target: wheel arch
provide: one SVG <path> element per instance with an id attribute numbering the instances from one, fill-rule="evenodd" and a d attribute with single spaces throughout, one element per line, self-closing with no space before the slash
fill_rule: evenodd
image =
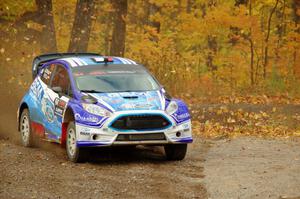
<path id="1" fill-rule="evenodd" d="M 75 121 L 75 118 L 73 109 L 69 106 L 66 110 L 64 115 L 62 125 L 61 140 L 61 144 L 64 146 L 66 144 L 66 140 L 67 130 L 69 122 L 74 121 Z"/>
<path id="2" fill-rule="evenodd" d="M 26 109 L 28 109 L 29 112 L 29 107 L 27 103 L 25 102 L 23 102 L 20 106 L 17 113 L 17 119 L 18 127 L 18 131 L 20 131 L 20 127 L 19 123 L 22 112 Z"/>

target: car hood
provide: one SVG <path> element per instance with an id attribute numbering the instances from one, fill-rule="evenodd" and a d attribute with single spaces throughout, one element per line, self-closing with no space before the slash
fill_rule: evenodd
<path id="1" fill-rule="evenodd" d="M 109 93 L 89 93 L 89 94 L 97 99 L 99 103 L 103 105 L 109 109 L 113 111 L 137 110 L 163 110 L 164 108 L 164 98 L 160 91 L 144 91 L 142 92 L 131 92 Z"/>

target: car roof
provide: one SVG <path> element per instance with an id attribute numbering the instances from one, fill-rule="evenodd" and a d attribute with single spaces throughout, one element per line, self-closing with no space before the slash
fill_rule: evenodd
<path id="1" fill-rule="evenodd" d="M 56 59 L 51 61 L 60 61 L 66 62 L 69 67 L 71 71 L 77 71 L 92 70 L 99 69 L 105 71 L 117 70 L 122 71 L 135 71 L 137 72 L 148 71 L 144 66 L 132 60 L 127 58 L 108 56 L 102 56 L 98 55 L 94 56 L 88 56 L 84 55 L 82 56 L 75 56 Z M 103 60 L 106 59 L 105 61 Z"/>
<path id="2" fill-rule="evenodd" d="M 79 67 L 81 67 L 91 65 L 133 65 L 140 65 L 134 61 L 130 59 L 118 57 L 114 57 L 96 56 L 73 56 L 75 57 L 70 57 L 57 59 L 55 60 L 59 60 L 67 62 L 72 68 Z M 107 61 L 105 63 L 104 59 L 109 59 L 108 58 L 111 60 L 109 61 L 105 60 Z"/>
<path id="3" fill-rule="evenodd" d="M 77 67 L 70 68 L 72 69 L 70 70 L 74 72 L 78 72 L 83 71 L 81 72 L 93 71 L 97 70 L 105 72 L 114 71 L 116 72 L 117 71 L 120 73 L 124 72 L 124 73 L 132 71 L 137 72 L 143 72 L 141 73 L 148 71 L 143 65 L 138 65 L 120 64 L 106 64 L 108 65 L 102 64 L 96 64 L 92 65 L 88 65 Z"/>

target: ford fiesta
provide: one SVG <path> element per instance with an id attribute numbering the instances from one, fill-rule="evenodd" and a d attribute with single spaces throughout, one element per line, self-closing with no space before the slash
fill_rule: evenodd
<path id="1" fill-rule="evenodd" d="M 94 147 L 103 147 L 119 145 L 158 145 L 164 147 L 167 160 L 181 160 L 186 156 L 187 144 L 192 142 L 191 121 L 188 109 L 184 102 L 178 99 L 171 98 L 157 81 L 148 71 L 145 67 L 129 59 L 117 57 L 106 57 L 91 53 L 65 53 L 63 54 L 47 54 L 36 57 L 33 62 L 32 71 L 34 80 L 21 102 L 17 113 L 20 134 L 23 145 L 28 147 L 34 145 L 36 138 L 58 143 L 66 147 L 68 159 L 74 162 L 83 162 L 87 156 L 88 150 Z"/>

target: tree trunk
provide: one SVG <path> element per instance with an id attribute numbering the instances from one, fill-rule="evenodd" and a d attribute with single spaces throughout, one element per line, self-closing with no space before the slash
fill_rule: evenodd
<path id="1" fill-rule="evenodd" d="M 294 18 L 295 27 L 298 27 L 294 29 L 297 34 L 300 34 L 300 26 L 299 28 L 300 20 L 300 0 L 293 0 L 293 4 Z M 297 52 L 298 50 L 295 46 L 293 56 L 293 71 L 294 75 L 295 75 L 299 76 L 300 72 L 299 67 L 300 66 L 298 61 L 296 61 L 300 58 L 298 58 L 298 54 Z M 297 42 L 295 37 L 294 42 Z"/>
<path id="2" fill-rule="evenodd" d="M 55 52 L 57 51 L 56 40 L 55 29 L 53 17 L 52 8 L 52 0 L 36 0 L 37 8 L 38 8 L 38 12 L 40 12 L 40 19 L 39 21 L 41 25 L 42 23 L 43 28 L 41 34 L 40 40 L 41 44 L 41 51 L 42 53 L 49 52 Z"/>
<path id="3" fill-rule="evenodd" d="M 155 4 L 154 3 L 150 3 L 149 0 L 148 0 L 146 4 L 147 6 L 146 10 L 147 14 L 146 15 L 147 21 L 147 25 L 148 25 L 155 28 L 157 33 L 161 32 L 160 31 L 160 27 L 161 25 L 159 21 L 154 21 L 149 18 L 154 15 L 155 15 L 155 14 L 160 12 L 160 8 Z"/>
<path id="4" fill-rule="evenodd" d="M 113 29 L 111 46 L 110 51 L 110 55 L 119 56 L 124 56 L 125 48 L 126 27 L 126 23 L 127 9 L 127 0 L 112 0 L 112 4 L 115 11 L 114 20 L 114 24 Z"/>
<path id="5" fill-rule="evenodd" d="M 254 84 L 254 43 L 252 39 L 252 29 L 250 26 L 250 36 L 249 34 L 250 50 L 251 54 L 250 61 L 250 76 L 251 86 L 255 85 Z M 249 3 L 249 15 L 252 16 L 252 0 L 250 0 Z"/>
<path id="6" fill-rule="evenodd" d="M 187 0 L 186 13 L 191 13 L 194 2 L 194 0 Z"/>
<path id="7" fill-rule="evenodd" d="M 209 35 L 207 36 L 208 52 L 208 56 L 207 54 L 206 63 L 208 68 L 212 73 L 214 77 L 215 72 L 218 68 L 217 65 L 214 64 L 214 57 L 216 56 L 218 48 L 217 37 L 214 35 Z M 211 0 L 207 2 L 207 5 L 210 9 L 212 7 L 216 7 L 217 2 L 215 0 Z M 204 3 L 201 8 L 202 10 L 202 17 L 204 18 L 206 15 L 206 7 Z"/>
<path id="8" fill-rule="evenodd" d="M 217 64 L 216 66 L 213 62 L 215 56 L 217 52 L 218 46 L 217 41 L 215 36 L 209 35 L 207 39 L 208 39 L 208 48 L 209 50 L 206 63 L 209 70 L 214 74 L 214 73 L 217 69 Z"/>
<path id="9" fill-rule="evenodd" d="M 283 0 L 283 5 L 281 9 L 279 11 L 278 9 L 277 15 L 279 19 L 280 17 L 280 22 L 277 26 L 277 30 L 278 36 L 277 43 L 275 51 L 275 63 L 278 63 L 280 56 L 280 48 L 281 48 L 283 43 L 282 40 L 283 37 L 285 33 L 285 25 L 286 27 L 285 20 L 286 22 L 285 17 L 286 1 L 287 0 Z"/>
<path id="10" fill-rule="evenodd" d="M 92 21 L 92 17 L 94 9 L 94 0 L 77 0 L 76 10 L 75 17 L 72 30 L 71 37 L 69 45 L 69 52 L 86 52 L 88 48 L 89 39 L 90 35 Z"/>
<path id="11" fill-rule="evenodd" d="M 245 7 L 248 3 L 248 0 L 235 0 L 235 6 L 245 5 Z"/>
<path id="12" fill-rule="evenodd" d="M 267 30 L 267 34 L 265 40 L 265 46 L 264 57 L 263 74 L 264 79 L 266 79 L 266 67 L 267 69 L 269 59 L 268 58 L 268 49 L 269 45 L 268 44 L 270 35 L 271 27 L 271 23 L 272 17 L 274 13 L 275 12 L 279 2 L 279 0 L 276 0 L 276 1 L 275 5 L 271 11 L 270 15 L 268 19 Z"/>

